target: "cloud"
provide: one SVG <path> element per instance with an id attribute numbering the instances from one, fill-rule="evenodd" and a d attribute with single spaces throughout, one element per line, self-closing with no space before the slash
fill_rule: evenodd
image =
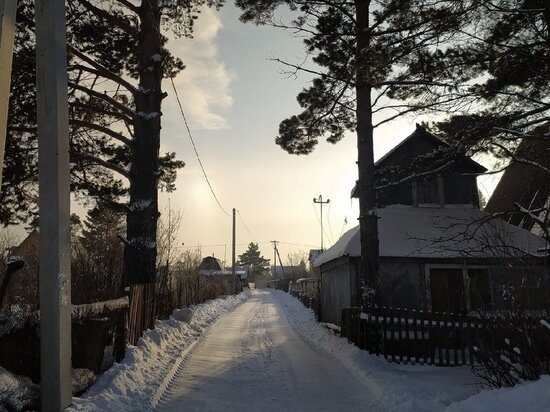
<path id="1" fill-rule="evenodd" d="M 182 60 L 186 67 L 174 80 L 183 105 L 192 127 L 196 129 L 211 130 L 229 129 L 229 124 L 223 114 L 233 105 L 233 99 L 230 93 L 230 85 L 235 75 L 229 72 L 218 53 L 216 38 L 223 25 L 217 13 L 209 8 L 204 8 L 195 24 L 195 30 L 193 39 L 171 39 L 168 46 L 173 54 Z"/>

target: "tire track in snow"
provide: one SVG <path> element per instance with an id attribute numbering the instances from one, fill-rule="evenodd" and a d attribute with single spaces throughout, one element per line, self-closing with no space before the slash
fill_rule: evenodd
<path id="1" fill-rule="evenodd" d="M 242 305 L 238 305 L 230 311 L 221 317 L 209 327 L 206 331 L 202 332 L 199 338 L 186 348 L 182 352 L 178 359 L 174 363 L 169 373 L 165 377 L 151 400 L 151 406 L 153 410 L 166 404 L 174 395 L 174 391 L 178 388 L 178 384 L 182 378 L 192 356 L 205 342 L 211 330 L 220 322 L 230 315 Z"/>

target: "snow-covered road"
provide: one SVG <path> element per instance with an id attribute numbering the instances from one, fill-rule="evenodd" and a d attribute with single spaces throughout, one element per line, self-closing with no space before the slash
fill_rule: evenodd
<path id="1" fill-rule="evenodd" d="M 441 368 L 432 366 L 395 364 L 358 349 L 317 322 L 311 309 L 305 308 L 300 301 L 281 291 L 265 290 L 246 290 L 239 295 L 225 296 L 191 307 L 192 316 L 189 320 L 189 309 L 177 310 L 167 321 L 157 321 L 154 330 L 147 331 L 136 345 L 127 348 L 125 359 L 105 372 L 81 398 L 73 398 L 72 412 L 226 411 L 340 411 L 401 412 L 463 412 L 496 410 L 510 412 L 545 412 L 550 410 L 549 376 L 516 387 L 478 393 L 475 377 L 467 367 Z"/>
<path id="2" fill-rule="evenodd" d="M 233 312 L 221 318 L 207 333 L 184 362 L 165 392 L 158 406 L 158 411 L 323 411 L 356 411 L 369 404 L 367 390 L 331 355 L 306 340 L 292 328 L 274 292 L 258 290 L 243 304 Z"/>

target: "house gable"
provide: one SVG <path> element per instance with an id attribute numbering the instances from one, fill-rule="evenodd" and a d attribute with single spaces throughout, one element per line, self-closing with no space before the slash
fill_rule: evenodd
<path id="1" fill-rule="evenodd" d="M 479 207 L 479 200 L 475 175 L 484 172 L 485 168 L 451 146 L 436 137 L 418 124 L 416 130 L 388 153 L 376 162 L 377 200 L 379 206 L 398 204 L 416 206 L 429 205 L 441 207 L 447 204 L 468 204 Z M 352 197 L 358 197 L 357 185 L 352 192 Z"/>

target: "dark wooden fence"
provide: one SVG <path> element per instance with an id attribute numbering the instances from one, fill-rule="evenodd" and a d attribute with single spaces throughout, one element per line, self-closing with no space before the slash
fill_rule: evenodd
<path id="1" fill-rule="evenodd" d="M 472 365 L 479 363 L 478 354 L 509 349 L 511 345 L 522 353 L 526 353 L 545 360 L 550 360 L 550 330 L 547 325 L 548 318 L 535 314 L 526 315 L 525 317 L 511 316 L 502 313 L 484 314 L 480 316 L 470 316 L 448 313 L 439 313 L 384 307 L 371 310 L 364 314 L 357 308 L 342 308 L 341 327 L 341 335 L 347 338 L 358 347 L 372 354 L 380 355 L 393 362 L 416 363 L 444 366 Z"/>
<path id="2" fill-rule="evenodd" d="M 296 291 L 290 291 L 289 293 L 293 296 L 300 300 L 307 308 L 311 308 L 314 312 L 317 319 L 319 319 L 320 313 L 320 300 L 318 299 Z"/>

